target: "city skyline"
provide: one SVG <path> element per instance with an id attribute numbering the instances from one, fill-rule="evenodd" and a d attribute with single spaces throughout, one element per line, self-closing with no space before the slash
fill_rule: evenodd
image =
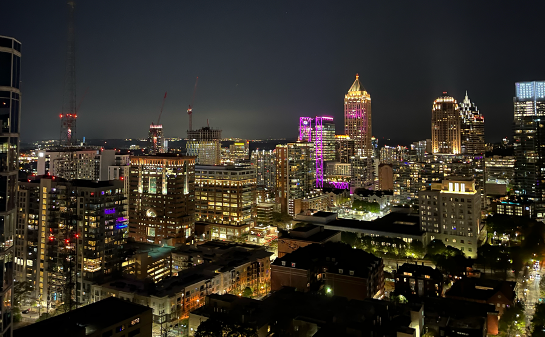
<path id="1" fill-rule="evenodd" d="M 136 1 L 129 6 L 100 2 L 76 3 L 75 19 L 76 45 L 76 69 L 78 104 L 87 90 L 78 115 L 78 138 L 145 138 L 149 124 L 157 118 L 164 90 L 169 92 L 163 115 L 165 137 L 184 137 L 188 126 L 186 109 L 191 100 L 195 78 L 200 77 L 194 108 L 194 128 L 204 126 L 208 118 L 210 126 L 223 129 L 226 137 L 257 138 L 294 138 L 298 132 L 294 126 L 301 115 L 328 115 L 341 122 L 343 114 L 342 100 L 356 73 L 373 98 L 373 135 L 379 138 L 425 139 L 429 137 L 430 104 L 442 91 L 448 91 L 459 103 L 467 90 L 486 119 L 486 141 L 498 141 L 512 133 L 514 82 L 538 80 L 545 67 L 538 59 L 540 45 L 520 63 L 516 63 L 517 51 L 505 45 L 515 40 L 522 44 L 533 41 L 537 36 L 537 10 L 522 16 L 512 15 L 510 6 L 489 7 L 485 4 L 461 3 L 430 6 L 400 3 L 390 9 L 387 4 L 314 4 L 313 8 L 300 4 L 236 4 L 218 3 L 214 5 L 173 3 L 158 5 Z M 25 141 L 58 138 L 59 123 L 58 115 L 61 110 L 66 46 L 67 9 L 65 1 L 43 3 L 37 2 L 7 4 L 6 10 L 14 14 L 0 24 L 2 34 L 24 41 L 25 55 L 22 83 L 25 93 L 21 139 Z M 434 12 L 448 9 L 453 20 L 474 22 L 474 25 L 448 25 Z M 150 18 L 158 19 L 154 25 L 146 25 Z M 115 124 L 121 122 L 126 125 L 120 129 Z"/>

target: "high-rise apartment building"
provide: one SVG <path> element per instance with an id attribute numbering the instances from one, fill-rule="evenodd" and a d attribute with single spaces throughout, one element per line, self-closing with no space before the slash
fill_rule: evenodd
<path id="1" fill-rule="evenodd" d="M 148 154 L 153 155 L 160 154 L 165 152 L 164 146 L 163 131 L 163 126 L 152 123 L 150 126 L 148 136 Z"/>
<path id="2" fill-rule="evenodd" d="M 418 198 L 419 202 L 419 209 L 422 231 L 429 232 L 431 240 L 435 239 L 439 239 L 443 241 L 445 245 L 449 245 L 459 249 L 468 257 L 475 258 L 477 255 L 477 246 L 478 236 L 480 232 L 480 221 L 481 199 L 480 193 L 475 188 L 474 179 L 453 177 L 442 181 L 441 183 L 432 183 L 430 189 L 420 191 Z"/>
<path id="3" fill-rule="evenodd" d="M 299 142 L 295 143 L 289 143 L 285 145 L 277 145 L 276 150 L 276 201 L 281 204 L 282 212 L 285 212 L 293 216 L 295 211 L 293 203 L 295 199 L 302 199 L 315 189 L 315 164 L 311 157 L 314 150 L 313 143 L 305 142 Z"/>
<path id="4" fill-rule="evenodd" d="M 19 182 L 19 194 L 17 204 L 19 211 L 16 231 L 15 268 L 15 278 L 20 281 L 29 281 L 33 286 L 31 297 L 44 307 L 50 307 L 57 303 L 71 301 L 75 303 L 89 303 L 91 284 L 106 281 L 121 269 L 120 249 L 128 236 L 126 202 L 121 181 L 100 181 L 77 180 L 69 181 L 48 175 Z"/>
<path id="5" fill-rule="evenodd" d="M 300 117 L 299 130 L 299 135 L 298 140 L 313 143 L 315 151 L 313 158 L 316 165 L 316 188 L 324 188 L 324 177 L 325 169 L 324 162 L 335 160 L 335 125 L 332 117 L 322 117 L 316 116 L 315 118 L 307 117 Z"/>
<path id="6" fill-rule="evenodd" d="M 222 130 L 215 129 L 208 127 L 204 127 L 198 130 L 188 130 L 188 140 L 186 144 L 186 155 L 196 157 L 196 164 L 203 165 L 221 165 L 221 134 Z"/>
<path id="7" fill-rule="evenodd" d="M 355 153 L 355 143 L 353 139 L 346 135 L 335 135 L 335 150 L 336 154 L 335 161 L 342 163 L 349 163 L 350 159 Z"/>
<path id="8" fill-rule="evenodd" d="M 195 157 L 191 157 L 172 155 L 158 155 L 156 156 L 149 156 L 131 157 L 130 175 L 129 210 L 129 235 L 137 241 L 159 243 L 164 239 L 173 239 L 174 243 L 186 244 L 193 241 L 195 209 Z"/>
<path id="9" fill-rule="evenodd" d="M 458 105 L 455 99 L 447 94 L 447 92 L 443 92 L 443 95 L 434 101 L 432 109 L 432 149 L 433 153 L 444 154 L 461 154 L 461 117 Z"/>
<path id="10" fill-rule="evenodd" d="M 2 225 L 0 235 L 0 268 L 1 272 L 0 289 L 0 303 L 2 303 L 2 319 L 0 323 L 0 336 L 12 336 L 12 319 L 11 310 L 12 306 L 13 264 L 13 245 L 16 217 L 16 205 L 18 170 L 20 117 L 21 94 L 20 87 L 21 43 L 13 38 L 0 36 L 0 117 L 1 121 L 0 140 L 2 148 L 0 171 L 0 221 Z"/>
<path id="11" fill-rule="evenodd" d="M 459 109 L 461 116 L 461 147 L 462 153 L 473 154 L 483 154 L 485 150 L 484 123 L 484 117 L 479 111 L 476 105 L 468 98 L 467 91 L 463 102 L 459 104 Z"/>
<path id="12" fill-rule="evenodd" d="M 257 150 L 252 151 L 251 158 L 251 163 L 256 170 L 256 183 L 258 187 L 260 186 L 264 188 L 266 193 L 269 197 L 273 197 L 276 189 L 276 150 L 261 150 L 257 149 Z"/>
<path id="13" fill-rule="evenodd" d="M 372 146 L 371 142 L 372 132 L 371 103 L 371 98 L 369 94 L 361 84 L 359 80 L 359 75 L 357 74 L 354 82 L 345 96 L 344 103 L 344 112 L 345 134 L 355 141 L 355 155 L 365 157 L 372 157 Z"/>
<path id="14" fill-rule="evenodd" d="M 229 237 L 233 236 L 237 227 L 241 227 L 248 226 L 253 227 L 256 208 L 256 169 L 250 166 L 204 166 L 198 165 L 195 167 L 196 187 L 195 204 L 196 220 L 202 222 L 228 225 L 232 227 Z"/>
<path id="15" fill-rule="evenodd" d="M 321 140 L 320 144 L 322 145 L 323 162 L 331 161 L 335 161 L 335 124 L 332 117 L 316 117 L 316 119 L 321 119 L 320 124 L 315 123 L 314 128 L 315 140 Z M 319 144 L 315 144 L 316 147 Z"/>
<path id="16" fill-rule="evenodd" d="M 69 180 L 77 179 L 98 181 L 113 180 L 121 179 L 126 176 L 129 159 L 129 154 L 117 154 L 116 150 L 112 150 L 85 148 L 73 149 L 63 149 L 52 151 L 38 151 L 37 174 L 39 176 L 47 174 Z"/>
<path id="17" fill-rule="evenodd" d="M 514 139 L 515 167 L 515 194 L 519 196 L 524 196 L 536 203 L 536 214 L 539 219 L 545 215 L 545 176 L 542 171 L 545 170 L 545 133 L 543 129 L 545 114 L 545 81 L 534 81 L 532 82 L 519 82 L 515 84 L 516 94 L 514 98 Z"/>

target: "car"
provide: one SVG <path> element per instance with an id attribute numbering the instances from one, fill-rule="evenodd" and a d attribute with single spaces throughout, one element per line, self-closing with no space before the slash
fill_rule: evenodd
<path id="1" fill-rule="evenodd" d="M 23 309 L 22 314 L 28 314 L 30 311 L 30 307 L 29 309 L 24 310 Z"/>

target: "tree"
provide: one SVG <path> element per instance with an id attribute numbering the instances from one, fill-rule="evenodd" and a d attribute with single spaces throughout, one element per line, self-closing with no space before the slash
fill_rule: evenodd
<path id="1" fill-rule="evenodd" d="M 422 242 L 419 240 L 413 240 L 410 244 L 409 248 L 407 251 L 406 255 L 415 258 L 423 258 L 425 254 L 425 249 Z"/>
<path id="2" fill-rule="evenodd" d="M 15 306 L 19 306 L 20 305 L 26 300 L 30 298 L 30 293 L 34 290 L 31 282 L 30 281 L 26 281 L 20 282 L 15 281 L 14 283 L 13 290 L 13 299 Z"/>
<path id="3" fill-rule="evenodd" d="M 532 331 L 532 335 L 530 336 L 537 337 L 541 337 L 545 336 L 545 331 L 544 333 L 545 325 L 545 303 L 537 303 L 535 306 L 535 312 L 533 317 L 531 321 Z"/>
<path id="4" fill-rule="evenodd" d="M 499 331 L 506 332 L 510 335 L 522 335 L 526 326 L 525 321 L 524 307 L 521 302 L 517 302 L 505 310 L 499 322 Z"/>
<path id="5" fill-rule="evenodd" d="M 195 337 L 258 337 L 257 331 L 254 327 L 244 324 L 235 323 L 233 319 L 228 319 L 228 317 L 211 317 L 205 321 L 200 324 L 195 334 Z"/>
<path id="6" fill-rule="evenodd" d="M 242 295 L 244 297 L 251 298 L 253 294 L 253 292 L 252 288 L 248 287 L 247 287 L 243 290 Z"/>
<path id="7" fill-rule="evenodd" d="M 376 202 L 369 202 L 355 199 L 352 204 L 352 209 L 357 211 L 361 211 L 373 213 L 379 213 L 380 211 L 380 205 Z"/>
<path id="8" fill-rule="evenodd" d="M 446 252 L 446 247 L 442 240 L 437 239 L 433 239 L 427 246 L 427 254 L 430 255 L 444 255 Z"/>

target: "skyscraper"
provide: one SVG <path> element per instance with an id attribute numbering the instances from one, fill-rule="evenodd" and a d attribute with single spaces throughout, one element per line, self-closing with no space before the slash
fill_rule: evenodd
<path id="1" fill-rule="evenodd" d="M 344 111 L 345 135 L 348 135 L 355 143 L 355 155 L 366 157 L 371 157 L 372 153 L 372 146 L 371 142 L 372 132 L 371 103 L 371 98 L 369 94 L 361 84 L 359 80 L 359 75 L 357 73 L 356 78 L 345 97 L 344 102 Z"/>
<path id="2" fill-rule="evenodd" d="M 203 165 L 221 165 L 221 130 L 211 128 L 207 126 L 197 130 L 192 130 L 188 131 L 188 139 L 186 146 L 187 155 L 196 157 L 196 164 Z"/>
<path id="3" fill-rule="evenodd" d="M 542 172 L 545 168 L 545 133 L 543 130 L 545 114 L 545 81 L 535 81 L 531 82 L 521 82 L 515 83 L 516 95 L 514 98 L 514 144 L 515 160 L 515 194 L 521 196 L 525 196 L 536 203 L 536 215 L 540 218 L 544 216 L 545 192 L 545 177 Z"/>
<path id="4" fill-rule="evenodd" d="M 149 154 L 154 155 L 164 153 L 163 134 L 163 130 L 162 125 L 157 125 L 152 122 L 149 129 L 148 140 L 148 144 L 149 148 L 148 150 Z"/>
<path id="5" fill-rule="evenodd" d="M 129 236 L 138 241 L 153 243 L 161 243 L 162 239 L 173 239 L 175 243 L 191 243 L 194 231 L 195 205 L 195 157 L 187 157 L 172 155 L 132 157 L 130 170 L 129 219 Z"/>
<path id="6" fill-rule="evenodd" d="M 21 43 L 13 38 L 0 36 L 0 117 L 1 123 L 0 138 L 3 151 L 0 155 L 1 160 L 0 173 L 0 253 L 0 302 L 2 306 L 2 321 L 0 325 L 0 336 L 11 336 L 12 332 L 11 324 L 12 320 L 11 310 L 12 306 L 13 264 L 13 244 L 16 219 L 16 206 L 18 171 L 20 104 L 21 99 L 20 80 Z"/>
<path id="7" fill-rule="evenodd" d="M 294 212 L 293 203 L 294 199 L 302 199 L 315 189 L 315 165 L 310 156 L 314 151 L 314 147 L 312 143 L 306 142 L 299 142 L 295 143 L 289 143 L 285 145 L 277 145 L 276 150 L 276 172 L 277 176 L 276 181 L 276 201 L 281 204 L 282 213 L 287 213 L 293 216 Z"/>
<path id="8" fill-rule="evenodd" d="M 447 92 L 443 92 L 443 95 L 434 101 L 432 109 L 432 150 L 434 154 L 461 154 L 461 118 L 458 105 L 456 101 L 453 97 L 448 96 Z"/>
<path id="9" fill-rule="evenodd" d="M 481 154 L 485 152 L 484 123 L 484 117 L 479 111 L 475 103 L 471 102 L 466 92 L 465 98 L 459 106 L 461 117 L 461 147 L 462 153 L 473 154 Z"/>

